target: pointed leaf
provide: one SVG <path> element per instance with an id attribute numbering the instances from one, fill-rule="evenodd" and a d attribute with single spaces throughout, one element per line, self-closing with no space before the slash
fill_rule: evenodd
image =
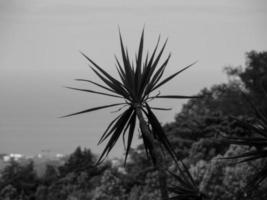
<path id="1" fill-rule="evenodd" d="M 151 107 L 151 109 L 157 110 L 168 111 L 173 109 L 170 108 L 163 108 L 155 107 Z"/>
<path id="2" fill-rule="evenodd" d="M 86 113 L 98 110 L 107 108 L 121 105 L 123 105 L 126 103 L 116 103 L 118 104 L 113 104 L 102 106 L 92 108 L 88 109 L 82 111 L 67 115 L 60 117 L 63 118 L 72 116 Z"/>
<path id="3" fill-rule="evenodd" d="M 145 111 L 145 113 L 147 116 L 147 118 L 152 127 L 153 134 L 155 135 L 157 140 L 162 144 L 173 159 L 176 160 L 177 158 L 173 149 L 166 135 L 165 134 L 163 129 L 161 125 L 158 120 L 154 114 L 151 110 L 148 104 L 146 104 L 147 114 Z"/>
<path id="4" fill-rule="evenodd" d="M 197 62 L 195 62 L 191 64 L 175 73 L 165 79 L 154 87 L 152 90 L 153 91 L 169 81 L 179 74 L 195 64 Z"/>
<path id="5" fill-rule="evenodd" d="M 95 68 L 100 72 L 108 79 L 109 79 L 110 82 L 121 90 L 123 90 L 122 84 L 110 75 L 104 70 L 93 61 L 82 52 L 81 53 Z"/>
<path id="6" fill-rule="evenodd" d="M 114 130 L 116 126 L 113 126 L 115 122 L 117 122 L 120 117 L 121 117 L 123 113 L 122 113 L 113 120 L 112 120 L 102 135 L 100 139 L 101 140 L 99 140 L 97 145 L 100 145 L 108 136 L 109 138 L 109 134 L 111 134 Z"/>
<path id="7" fill-rule="evenodd" d="M 114 95 L 106 93 L 95 91 L 94 90 L 82 89 L 71 87 L 65 87 L 72 90 L 75 90 L 85 92 L 93 93 L 107 96 L 119 98 L 123 98 L 120 96 Z"/>
<path id="8" fill-rule="evenodd" d="M 111 150 L 113 148 L 119 137 L 123 131 L 126 125 L 128 120 L 132 113 L 133 109 L 131 106 L 130 108 L 125 111 L 117 122 L 114 126 L 115 127 L 114 131 L 111 136 L 111 137 L 108 142 L 105 148 L 102 153 L 97 162 L 98 164 L 102 162 L 104 158 L 106 158 Z"/>
<path id="9" fill-rule="evenodd" d="M 128 138 L 127 146 L 125 156 L 125 161 L 124 163 L 126 164 L 127 159 L 131 145 L 132 141 L 135 128 L 136 122 L 136 114 L 135 111 L 132 115 L 132 116 L 129 123 L 130 124 Z"/>
<path id="10" fill-rule="evenodd" d="M 191 96 L 177 95 L 157 95 L 159 96 L 150 97 L 153 98 L 161 98 L 176 99 L 181 99 L 196 98 L 202 98 L 202 96 Z"/>
<path id="11" fill-rule="evenodd" d="M 88 82 L 93 84 L 104 89 L 114 93 L 117 93 L 115 91 L 104 86 L 93 81 L 85 79 L 74 79 L 77 81 Z"/>

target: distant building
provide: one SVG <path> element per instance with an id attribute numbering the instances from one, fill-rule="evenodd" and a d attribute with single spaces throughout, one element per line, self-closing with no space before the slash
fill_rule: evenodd
<path id="1" fill-rule="evenodd" d="M 8 161 L 13 160 L 17 161 L 25 156 L 22 156 L 24 155 L 13 153 L 11 153 L 11 154 L 3 156 L 3 161 L 6 162 L 10 162 Z"/>

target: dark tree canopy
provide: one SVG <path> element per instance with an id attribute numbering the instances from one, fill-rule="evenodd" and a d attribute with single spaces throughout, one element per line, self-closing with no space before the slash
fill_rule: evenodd
<path id="1" fill-rule="evenodd" d="M 267 52 L 261 52 L 251 51 L 246 54 L 246 64 L 245 68 L 235 67 L 236 68 L 231 67 L 226 70 L 229 76 L 230 75 L 231 76 L 240 78 L 241 81 L 247 91 L 249 95 L 249 97 L 257 107 L 265 112 L 267 111 L 266 100 L 267 102 L 266 94 L 267 96 Z"/>

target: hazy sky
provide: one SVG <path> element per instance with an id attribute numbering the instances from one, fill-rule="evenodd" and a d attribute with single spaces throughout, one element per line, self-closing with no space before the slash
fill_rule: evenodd
<path id="1" fill-rule="evenodd" d="M 152 49 L 160 33 L 163 38 L 169 38 L 166 53 L 172 52 L 172 58 L 166 71 L 167 75 L 197 60 L 200 61 L 192 68 L 185 72 L 163 88 L 161 93 L 194 94 L 204 87 L 208 87 L 216 83 L 226 82 L 226 78 L 222 72 L 222 67 L 229 65 L 244 65 L 244 53 L 253 50 L 262 51 L 267 49 L 267 4 L 265 0 L 204 0 L 200 1 L 178 0 L 94 0 L 0 0 L 0 133 L 0 153 L 18 152 L 30 155 L 49 149 L 51 152 L 70 153 L 79 145 L 90 148 L 95 152 L 100 152 L 105 146 L 96 146 L 97 142 L 108 123 L 117 114 L 111 114 L 112 109 L 108 111 L 98 112 L 60 120 L 59 116 L 92 107 L 117 101 L 90 94 L 72 91 L 62 86 L 75 86 L 85 88 L 91 86 L 72 81 L 77 78 L 97 79 L 88 68 L 86 60 L 79 54 L 79 50 L 83 51 L 112 74 L 114 74 L 114 54 L 119 55 L 118 26 L 120 26 L 125 42 L 132 53 L 137 48 L 141 30 L 145 25 L 145 41 L 147 49 Z M 171 122 L 185 101 L 168 101 L 162 102 L 173 108 L 172 112 L 157 113 L 162 122 Z M 124 153 L 120 140 L 119 145 L 114 148 L 112 155 L 120 156 Z"/>

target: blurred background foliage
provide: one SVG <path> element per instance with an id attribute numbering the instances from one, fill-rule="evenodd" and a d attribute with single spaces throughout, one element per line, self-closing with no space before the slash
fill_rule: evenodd
<path id="1" fill-rule="evenodd" d="M 267 52 L 260 52 L 252 51 L 246 54 L 246 67 L 239 67 L 228 66 L 223 69 L 228 77 L 228 82 L 202 89 L 199 93 L 203 98 L 189 100 L 175 117 L 174 121 L 164 124 L 164 129 L 176 152 L 183 160 L 195 180 L 200 191 L 207 195 L 207 199 L 216 200 L 239 200 L 248 198 L 254 200 L 267 199 L 267 182 L 265 178 L 254 190 L 252 194 L 248 194 L 246 187 L 252 178 L 267 164 L 266 157 L 261 157 L 255 160 L 239 163 L 237 159 L 224 159 L 226 158 L 240 155 L 253 149 L 253 145 L 233 145 L 226 141 L 224 137 L 249 137 L 254 134 L 247 128 L 240 125 L 240 121 L 249 124 L 255 123 L 257 117 L 251 107 L 251 103 L 266 116 L 267 112 L 266 96 L 267 86 Z M 22 162 L 10 161 L 6 167 L 1 170 L 0 185 L 0 199 L 7 200 L 123 200 L 155 200 L 160 199 L 159 185 L 157 180 L 157 173 L 147 158 L 144 146 L 140 145 L 135 149 L 131 149 L 129 153 L 129 160 L 124 167 L 124 160 L 108 160 L 96 167 L 97 156 L 88 149 L 77 148 L 71 155 L 62 159 L 64 164 L 48 163 L 43 173 L 39 173 L 37 164 L 30 160 Z M 166 154 L 166 166 L 170 171 L 178 173 L 177 167 Z M 169 184 L 176 184 L 170 173 L 168 179 Z"/>

